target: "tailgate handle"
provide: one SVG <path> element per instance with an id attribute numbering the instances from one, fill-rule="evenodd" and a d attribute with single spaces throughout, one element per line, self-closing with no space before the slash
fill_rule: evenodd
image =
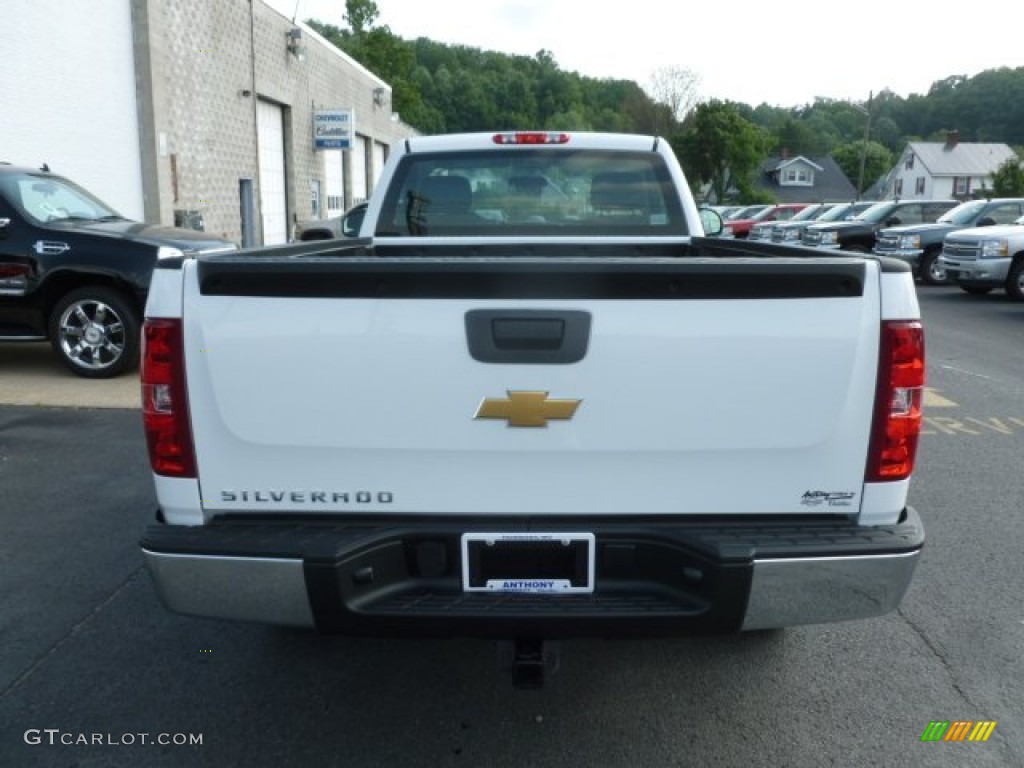
<path id="1" fill-rule="evenodd" d="M 465 314 L 467 340 L 470 353 L 476 361 L 492 363 L 545 364 L 567 364 L 579 362 L 586 354 L 589 341 L 591 318 L 590 313 L 577 310 L 471 310 Z"/>

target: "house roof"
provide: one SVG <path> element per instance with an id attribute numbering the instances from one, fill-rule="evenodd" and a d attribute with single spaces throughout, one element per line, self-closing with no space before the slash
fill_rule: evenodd
<path id="1" fill-rule="evenodd" d="M 843 202 L 853 200 L 857 197 L 856 189 L 830 155 L 812 157 L 802 156 L 791 158 L 768 157 L 762 165 L 757 184 L 760 188 L 769 192 L 781 203 L 800 202 Z M 803 160 L 816 168 L 813 186 L 794 185 L 786 186 L 778 184 L 777 171 L 797 160 Z"/>
<path id="2" fill-rule="evenodd" d="M 804 156 L 801 155 L 796 157 L 788 159 L 779 159 L 778 165 L 776 166 L 775 170 L 780 170 L 788 166 L 802 161 L 802 162 L 812 166 L 819 171 L 825 170 L 821 166 Z"/>
<path id="3" fill-rule="evenodd" d="M 1006 143 L 980 143 L 960 142 L 951 148 L 945 142 L 910 142 L 909 148 L 917 158 L 933 176 L 988 176 L 995 172 L 1002 163 L 1016 155 Z"/>

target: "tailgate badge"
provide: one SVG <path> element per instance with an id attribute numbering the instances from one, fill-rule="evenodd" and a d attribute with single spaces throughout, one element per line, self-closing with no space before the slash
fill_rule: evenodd
<path id="1" fill-rule="evenodd" d="M 474 419 L 507 419 L 507 426 L 516 427 L 547 427 L 549 419 L 569 420 L 573 417 L 582 400 L 578 399 L 549 399 L 546 391 L 507 391 L 508 399 L 484 398 L 477 410 Z"/>

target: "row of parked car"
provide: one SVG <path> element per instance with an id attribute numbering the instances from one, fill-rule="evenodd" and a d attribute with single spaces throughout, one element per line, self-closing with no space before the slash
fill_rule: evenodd
<path id="1" fill-rule="evenodd" d="M 1024 198 L 995 198 L 960 202 L 951 199 L 905 200 L 827 204 L 787 204 L 750 206 L 733 209 L 716 209 L 725 222 L 722 236 L 746 238 L 893 257 L 909 263 L 922 283 L 932 285 L 955 284 L 970 294 L 984 294 L 1001 288 L 1014 300 L 1024 301 Z"/>

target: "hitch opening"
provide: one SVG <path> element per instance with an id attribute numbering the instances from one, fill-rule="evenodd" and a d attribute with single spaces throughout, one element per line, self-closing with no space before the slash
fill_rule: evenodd
<path id="1" fill-rule="evenodd" d="M 558 669 L 560 662 L 560 648 L 558 643 L 538 638 L 517 638 L 510 641 L 498 641 L 498 651 L 499 663 L 505 671 L 511 674 L 513 687 L 520 689 L 541 689 L 545 683 Z"/>

